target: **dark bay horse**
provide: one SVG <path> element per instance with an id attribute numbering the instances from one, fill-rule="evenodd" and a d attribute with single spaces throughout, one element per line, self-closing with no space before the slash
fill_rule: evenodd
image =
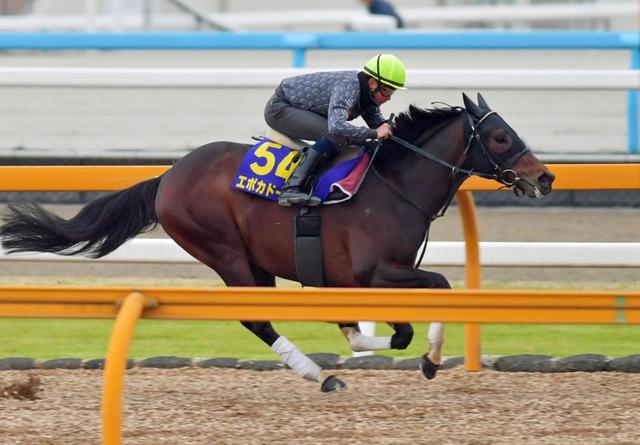
<path id="1" fill-rule="evenodd" d="M 463 94 L 465 107 L 424 109 L 412 106 L 395 119 L 394 138 L 382 144 L 357 195 L 345 203 L 321 208 L 325 282 L 329 287 L 450 288 L 445 276 L 413 267 L 418 252 L 433 219 L 446 207 L 460 185 L 471 174 L 491 178 L 531 198 L 550 193 L 554 176 L 529 150 L 513 129 L 478 96 L 478 105 Z M 113 251 L 129 239 L 159 223 L 170 236 L 191 255 L 217 272 L 228 286 L 275 286 L 275 276 L 295 281 L 293 222 L 297 209 L 278 207 L 273 202 L 231 189 L 231 182 L 249 145 L 228 142 L 214 142 L 194 150 L 161 176 L 89 202 L 73 219 L 65 220 L 34 204 L 12 206 L 0 229 L 3 247 L 10 252 L 51 252 L 66 255 L 101 257 Z M 300 376 L 315 381 L 321 381 L 321 369 L 288 340 L 276 332 L 269 321 L 241 323 L 266 343 Z M 405 349 L 414 335 L 410 324 L 390 323 L 396 332 L 390 337 L 364 337 L 354 323 L 340 324 L 353 349 Z M 427 378 L 433 378 L 441 359 L 444 324 L 433 323 L 429 331 L 429 352 L 422 358 L 422 371 Z M 323 382 L 322 391 L 338 389 L 345 385 L 331 375 Z"/>

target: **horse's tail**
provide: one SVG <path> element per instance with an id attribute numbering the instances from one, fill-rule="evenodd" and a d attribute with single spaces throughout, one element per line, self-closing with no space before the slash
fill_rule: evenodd
<path id="1" fill-rule="evenodd" d="M 73 218 L 66 220 L 46 210 L 37 204 L 9 205 L 9 216 L 4 217 L 4 223 L 0 228 L 0 240 L 4 249 L 9 253 L 22 252 L 48 252 L 63 255 L 83 255 L 95 258 L 99 258 L 113 251 L 135 235 L 153 229 L 159 222 L 155 210 L 155 199 L 161 178 L 156 178 L 140 183 L 132 187 L 101 197 L 90 202 Z"/>

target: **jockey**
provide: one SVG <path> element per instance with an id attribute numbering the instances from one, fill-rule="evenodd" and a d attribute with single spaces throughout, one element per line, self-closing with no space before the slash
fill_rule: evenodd
<path id="1" fill-rule="evenodd" d="M 283 188 L 278 203 L 282 206 L 301 205 L 318 206 L 320 199 L 305 192 L 304 186 L 308 177 L 321 169 L 323 165 L 343 148 L 353 144 L 361 145 L 370 139 L 387 139 L 392 133 L 390 123 L 382 116 L 379 106 L 390 100 L 396 89 L 404 89 L 406 74 L 404 65 L 396 56 L 389 54 L 379 54 L 370 59 L 360 71 L 337 71 L 306 74 L 284 79 L 276 89 L 274 95 L 269 99 L 264 112 L 266 122 L 272 128 L 282 133 L 295 138 L 316 141 L 314 145 L 303 150 L 304 156 Z M 359 127 L 347 122 L 361 116 L 368 127 Z"/>

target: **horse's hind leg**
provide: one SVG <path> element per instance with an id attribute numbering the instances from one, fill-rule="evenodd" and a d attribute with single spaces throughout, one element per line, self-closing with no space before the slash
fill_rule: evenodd
<path id="1" fill-rule="evenodd" d="M 382 350 L 397 349 L 402 350 L 407 348 L 411 342 L 413 337 L 413 330 L 410 324 L 406 323 L 388 323 L 395 331 L 392 336 L 367 336 L 362 334 L 357 323 L 338 323 L 343 334 L 349 343 L 352 351 L 356 352 Z"/>
<path id="2" fill-rule="evenodd" d="M 352 351 L 357 352 L 380 350 L 387 350 L 391 348 L 391 337 L 384 337 L 363 335 L 357 323 L 338 323 L 339 328 L 347 340 Z"/>

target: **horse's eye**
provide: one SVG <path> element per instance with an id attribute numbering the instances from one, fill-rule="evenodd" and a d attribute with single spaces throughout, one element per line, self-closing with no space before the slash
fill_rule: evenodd
<path id="1" fill-rule="evenodd" d="M 503 144 L 501 143 L 508 143 L 508 137 L 504 134 L 500 134 L 495 137 L 496 142 Z"/>

